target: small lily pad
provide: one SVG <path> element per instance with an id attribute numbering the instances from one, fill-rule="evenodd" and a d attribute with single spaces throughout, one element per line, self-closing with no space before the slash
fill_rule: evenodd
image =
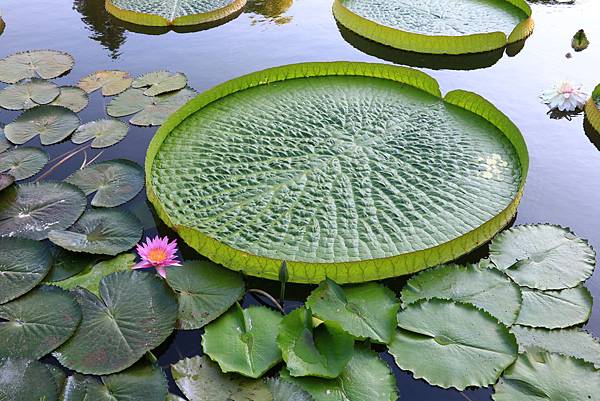
<path id="1" fill-rule="evenodd" d="M 542 290 L 561 289 L 574 287 L 592 276 L 595 265 L 595 253 L 587 241 L 579 238 L 568 229 L 557 226 L 540 224 L 542 225 L 525 225 L 514 227 L 499 234 L 492 241 L 490 247 L 490 258 L 495 265 L 509 276 L 519 285 Z"/>
<path id="2" fill-rule="evenodd" d="M 290 375 L 295 377 L 302 376 L 311 376 L 327 378 L 335 378 L 339 376 L 352 356 L 354 348 L 354 338 L 345 332 L 338 323 L 330 321 L 324 322 L 314 328 L 312 314 L 305 308 L 298 308 L 283 318 L 280 325 L 277 343 L 282 352 L 283 357 Z"/>
<path id="3" fill-rule="evenodd" d="M 55 100 L 50 103 L 52 105 L 65 107 L 77 113 L 84 109 L 89 104 L 89 98 L 86 92 L 78 87 L 72 86 L 64 86 L 60 88 L 60 94 Z"/>
<path id="4" fill-rule="evenodd" d="M 0 357 L 20 357 L 38 359 L 52 351 L 69 339 L 79 324 L 81 317 L 81 311 L 75 299 L 67 292 L 53 286 L 42 286 L 13 301 L 0 305 L 0 318 L 6 321 L 0 321 L 0 336 L 3 340 L 0 344 Z"/>
<path id="5" fill-rule="evenodd" d="M 91 93 L 101 88 L 103 96 L 114 96 L 124 91 L 130 87 L 133 79 L 128 72 L 115 70 L 104 70 L 95 72 L 87 76 L 80 81 L 77 86 L 86 92 Z"/>
<path id="6" fill-rule="evenodd" d="M 592 310 L 592 305 L 593 299 L 588 289 L 582 286 L 556 291 L 539 291 L 526 288 L 522 288 L 522 295 L 523 303 L 516 324 L 533 327 L 542 327 L 551 329 L 558 328 L 564 328 L 586 322 L 590 317 Z"/>
<path id="7" fill-rule="evenodd" d="M 61 281 L 78 274 L 89 269 L 97 262 L 98 258 L 97 256 L 87 254 L 72 252 L 59 247 L 52 247 L 51 251 L 53 260 L 51 270 L 45 278 L 44 282 L 54 282 Z"/>
<path id="8" fill-rule="evenodd" d="M 0 173 L 0 191 L 1 191 L 11 186 L 15 182 L 15 178 L 12 176 L 8 174 Z"/>
<path id="9" fill-rule="evenodd" d="M 315 316 L 322 320 L 338 322 L 345 331 L 359 339 L 370 339 L 376 342 L 387 344 L 392 340 L 397 322 L 396 317 L 400 304 L 391 290 L 379 284 L 369 283 L 353 286 L 341 287 L 331 280 L 326 279 L 311 294 L 308 298 L 306 304 L 311 310 Z"/>
<path id="10" fill-rule="evenodd" d="M 6 173 L 12 176 L 17 180 L 21 180 L 32 177 L 44 168 L 48 161 L 48 156 L 46 152 L 38 148 L 32 147 L 17 147 L 4 152 L 0 153 L 0 172 Z"/>
<path id="11" fill-rule="evenodd" d="M 131 213 L 115 209 L 90 209 L 84 213 L 80 219 L 67 231 L 52 230 L 47 237 L 55 244 L 70 251 L 114 256 L 130 249 L 141 239 L 143 228 L 141 222 Z"/>
<path id="12" fill-rule="evenodd" d="M 0 81 L 7 83 L 15 83 L 24 79 L 38 77 L 44 79 L 52 79 L 58 77 L 71 70 L 74 64 L 73 58 L 67 53 L 51 50 L 36 50 L 17 53 L 0 60 Z"/>
<path id="13" fill-rule="evenodd" d="M 86 123 L 80 126 L 73 135 L 71 139 L 75 144 L 80 144 L 92 139 L 91 148 L 103 148 L 111 146 L 119 142 L 126 137 L 129 129 L 128 125 L 119 120 L 113 119 L 103 119 Z"/>
<path id="14" fill-rule="evenodd" d="M 67 229 L 79 218 L 85 209 L 87 201 L 84 193 L 72 184 L 63 183 L 43 182 L 41 183 L 28 183 L 9 188 L 0 193 L 0 236 L 20 237 L 38 240 L 46 239 L 50 231 Z"/>
<path id="15" fill-rule="evenodd" d="M 36 360 L 21 358 L 0 358 L 0 400 L 5 401 L 58 401 L 58 389 L 54 377 L 48 368 L 44 365 Z"/>
<path id="16" fill-rule="evenodd" d="M 314 401 L 313 397 L 307 392 L 297 385 L 293 383 L 283 380 L 280 377 L 275 379 L 267 379 L 267 384 L 273 396 L 273 401 Z"/>
<path id="17" fill-rule="evenodd" d="M 182 89 L 187 86 L 187 77 L 181 73 L 173 73 L 166 71 L 158 71 L 145 74 L 133 81 L 132 88 L 145 89 L 143 93 L 147 96 L 155 96 Z"/>
<path id="18" fill-rule="evenodd" d="M 0 107 L 10 110 L 22 110 L 29 109 L 38 105 L 42 105 L 50 103 L 56 99 L 60 93 L 60 89 L 53 83 L 40 79 L 31 79 L 31 80 L 20 82 L 7 87 L 0 91 Z"/>
<path id="19" fill-rule="evenodd" d="M 159 277 L 145 273 L 129 271 L 114 273 L 102 279 L 99 287 L 100 299 L 84 288 L 77 288 L 71 291 L 77 299 L 82 311 L 82 320 L 74 335 L 53 354 L 64 367 L 86 374 L 107 374 L 119 372 L 135 363 L 148 351 L 160 345 L 173 331 L 177 313 L 177 302 L 172 292 Z"/>
<path id="20" fill-rule="evenodd" d="M 240 274 L 219 266 L 209 261 L 193 261 L 184 263 L 182 267 L 170 270 L 166 280 L 169 285 L 177 294 L 179 307 L 178 320 L 178 328 L 185 330 L 200 329 L 224 313 L 237 301 L 243 297 L 245 290 L 244 282 Z"/>
<path id="21" fill-rule="evenodd" d="M 57 143 L 63 140 L 73 133 L 79 126 L 80 122 L 79 117 L 72 111 L 64 107 L 48 105 L 41 105 L 25 111 L 14 121 L 5 127 L 5 134 L 7 139 L 13 143 L 18 144 L 22 144 L 39 135 L 42 145 L 48 145 Z"/>
<path id="22" fill-rule="evenodd" d="M 277 329 L 282 318 L 280 314 L 266 307 L 251 307 L 244 310 L 237 304 L 225 314 L 205 327 L 205 332 L 202 339 L 203 350 L 212 360 L 218 363 L 224 373 L 235 372 L 251 378 L 258 378 L 282 360 L 281 353 L 276 342 Z"/>
<path id="23" fill-rule="evenodd" d="M 67 182 L 76 186 L 82 190 L 86 195 L 95 194 L 91 201 L 91 205 L 97 207 L 115 207 L 125 203 L 132 199 L 142 190 L 144 183 L 144 171 L 137 163 L 123 159 L 117 159 L 90 165 L 77 171 L 65 180 Z"/>
<path id="24" fill-rule="evenodd" d="M 399 367 L 414 373 L 415 378 L 422 378 L 431 384 L 446 388 L 453 387 L 461 391 L 470 386 L 482 387 L 495 383 L 505 369 L 513 363 L 517 356 L 517 342 L 508 329 L 489 314 L 471 305 L 444 300 L 433 299 L 412 304 L 398 314 L 399 329 L 389 349 Z"/>
<path id="25" fill-rule="evenodd" d="M 32 240 L 16 238 L 0 238 L 0 304 L 10 301 L 28 292 L 44 279 L 51 266 L 51 256 L 47 246 L 45 244 Z"/>

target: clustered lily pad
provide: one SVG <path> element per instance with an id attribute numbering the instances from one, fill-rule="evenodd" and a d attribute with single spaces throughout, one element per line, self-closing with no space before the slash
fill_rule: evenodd
<path id="1" fill-rule="evenodd" d="M 52 83 L 41 79 L 34 78 L 34 79 L 23 81 L 7 87 L 0 91 L 0 107 L 10 110 L 22 110 L 29 109 L 38 105 L 48 104 L 52 102 L 59 96 L 61 91 L 59 87 Z"/>
<path id="2" fill-rule="evenodd" d="M 14 54 L 0 60 L 0 81 L 11 84 L 16 83 L 24 79 L 37 78 L 48 79 L 52 79 L 60 76 L 71 70 L 74 64 L 73 58 L 67 53 L 51 50 L 33 50 Z"/>
<path id="3" fill-rule="evenodd" d="M 39 135 L 42 145 L 48 145 L 58 143 L 70 136 L 80 126 L 80 119 L 73 111 L 65 107 L 49 105 L 41 105 L 25 111 L 17 119 L 6 126 L 5 131 L 6 138 L 11 142 L 15 144 L 22 144 L 30 140 Z"/>
<path id="4" fill-rule="evenodd" d="M 522 288 L 522 306 L 516 324 L 533 327 L 540 327 L 552 329 L 569 327 L 583 323 L 587 321 L 591 315 L 592 309 L 592 297 L 588 289 L 582 286 L 554 291 L 539 291 L 526 288 Z"/>
<path id="5" fill-rule="evenodd" d="M 80 126 L 74 133 L 71 139 L 73 143 L 80 144 L 88 141 L 92 139 L 91 146 L 93 148 L 105 148 L 113 145 L 125 138 L 129 130 L 128 125 L 119 120 L 113 119 L 103 119 L 86 123 Z"/>
<path id="6" fill-rule="evenodd" d="M 130 87 L 134 79 L 127 72 L 115 70 L 106 70 L 104 71 L 97 71 L 87 76 L 80 80 L 77 86 L 86 92 L 91 93 L 101 88 L 102 96 L 114 96 L 124 91 Z"/>
<path id="7" fill-rule="evenodd" d="M 0 153 L 0 173 L 5 173 L 11 175 L 17 180 L 22 180 L 33 176 L 43 169 L 48 161 L 48 156 L 46 152 L 38 148 L 32 147 L 17 147 Z"/>
<path id="8" fill-rule="evenodd" d="M 77 113 L 84 109 L 89 104 L 89 98 L 86 92 L 78 87 L 72 86 L 60 86 L 60 92 L 59 96 L 50 103 L 52 105 L 65 107 Z"/>
<path id="9" fill-rule="evenodd" d="M 98 256 L 68 251 L 62 248 L 56 247 L 52 247 L 51 251 L 52 255 L 52 266 L 50 271 L 43 281 L 48 282 L 56 282 L 65 280 L 90 268 L 97 262 Z"/>
<path id="10" fill-rule="evenodd" d="M 155 96 L 170 92 L 176 91 L 185 88 L 187 85 L 187 77 L 181 73 L 173 73 L 166 71 L 158 71 L 145 74 L 133 81 L 132 86 L 133 88 L 144 89 L 144 95 L 149 96 Z"/>

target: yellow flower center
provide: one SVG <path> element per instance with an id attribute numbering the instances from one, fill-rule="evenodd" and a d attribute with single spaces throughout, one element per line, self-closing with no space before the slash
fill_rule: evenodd
<path id="1" fill-rule="evenodd" d="M 147 256 L 148 260 L 152 263 L 160 263 L 167 259 L 167 254 L 165 250 L 158 248 L 160 249 L 153 249 L 149 251 Z"/>

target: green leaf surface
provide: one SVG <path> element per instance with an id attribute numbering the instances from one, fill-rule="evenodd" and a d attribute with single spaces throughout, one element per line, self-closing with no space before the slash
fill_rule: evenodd
<path id="1" fill-rule="evenodd" d="M 285 369 L 281 373 L 282 379 L 292 382 L 305 390 L 317 401 L 396 401 L 398 397 L 395 378 L 387 365 L 379 357 L 376 353 L 363 346 L 356 346 L 353 356 L 340 376 L 336 379 L 309 378 L 311 377 L 297 378 L 291 377 Z"/>
<path id="2" fill-rule="evenodd" d="M 20 82 L 0 90 L 0 107 L 10 110 L 22 110 L 29 109 L 36 106 L 50 103 L 56 99 L 60 93 L 60 89 L 53 83 L 40 79 L 33 79 Z"/>
<path id="3" fill-rule="evenodd" d="M 519 287 L 506 276 L 497 270 L 491 267 L 486 260 L 480 263 L 465 266 L 450 264 L 427 270 L 410 279 L 402 291 L 402 302 L 406 305 L 425 299 L 437 298 L 469 303 L 486 311 L 508 326 L 512 325 L 517 318 L 521 305 L 521 293 Z"/>
<path id="4" fill-rule="evenodd" d="M 564 328 L 586 322 L 592 314 L 592 296 L 587 288 L 581 286 L 577 287 L 556 291 L 539 291 L 526 288 L 522 288 L 522 306 L 516 324 L 534 327 L 540 327 L 552 329 L 557 328 Z"/>
<path id="5" fill-rule="evenodd" d="M 167 381 L 165 376 L 160 367 L 147 363 L 141 362 L 119 373 L 101 377 L 101 382 L 97 381 L 93 378 L 89 378 L 86 388 L 87 398 L 82 399 L 82 401 L 153 401 L 165 401 L 167 394 Z"/>
<path id="6" fill-rule="evenodd" d="M 282 318 L 280 314 L 266 307 L 251 307 L 244 310 L 237 304 L 226 313 L 205 327 L 205 331 L 202 340 L 203 350 L 213 361 L 217 362 L 224 373 L 235 372 L 251 378 L 258 378 L 282 360 L 282 356 L 276 341 L 278 326 Z"/>
<path id="7" fill-rule="evenodd" d="M 199 329 L 225 313 L 234 303 L 242 298 L 245 292 L 245 283 L 239 274 L 223 268 L 209 261 L 187 261 L 180 267 L 170 269 L 166 279 L 169 286 L 174 290 L 177 295 L 179 307 L 178 320 L 178 328 L 185 330 Z"/>
<path id="8" fill-rule="evenodd" d="M 50 103 L 52 105 L 65 107 L 71 110 L 76 113 L 80 112 L 87 106 L 89 102 L 89 98 L 86 92 L 78 87 L 72 86 L 61 86 L 60 89 L 60 94 L 55 100 Z"/>
<path id="9" fill-rule="evenodd" d="M 46 152 L 38 148 L 32 147 L 17 147 L 0 153 L 0 172 L 8 174 L 12 176 L 17 180 L 21 180 L 32 177 L 44 168 L 48 161 L 48 156 Z"/>
<path id="10" fill-rule="evenodd" d="M 283 380 L 280 377 L 275 379 L 267 379 L 267 384 L 273 396 L 273 401 L 314 401 L 311 395 L 296 384 Z"/>
<path id="11" fill-rule="evenodd" d="M 51 242 L 63 248 L 71 251 L 114 256 L 130 249 L 141 239 L 143 228 L 141 222 L 131 213 L 116 209 L 88 209 L 81 217 L 68 231 L 51 231 L 48 236 Z"/>
<path id="12" fill-rule="evenodd" d="M 182 89 L 187 86 L 187 77 L 181 73 L 173 73 L 166 71 L 157 71 L 153 72 L 147 73 L 134 80 L 131 87 L 139 89 L 144 89 L 144 94 L 147 96 L 155 96 Z"/>
<path id="13" fill-rule="evenodd" d="M 52 351 L 69 339 L 79 324 L 81 317 L 81 312 L 75 299 L 67 292 L 55 287 L 47 286 L 42 286 L 13 301 L 0 305 L 0 318 L 6 321 L 0 321 L 0 357 L 18 357 L 38 359 Z"/>
<path id="14" fill-rule="evenodd" d="M 103 70 L 94 72 L 80 80 L 77 86 L 86 92 L 91 93 L 101 88 L 102 96 L 114 96 L 124 91 L 130 87 L 133 79 L 128 72 L 113 70 Z"/>
<path id="15" fill-rule="evenodd" d="M 119 142 L 126 137 L 129 130 L 129 126 L 121 121 L 114 119 L 102 119 L 100 120 L 92 121 L 82 125 L 76 130 L 71 139 L 73 143 L 80 144 L 88 141 L 92 139 L 91 146 L 93 148 L 103 148 L 111 146 Z"/>
<path id="16" fill-rule="evenodd" d="M 337 322 L 346 332 L 359 339 L 370 339 L 376 342 L 387 344 L 392 340 L 396 325 L 396 318 L 400 305 L 394 293 L 382 285 L 374 283 L 370 283 L 342 288 L 331 280 L 326 279 L 311 294 L 308 298 L 306 304 L 315 316 L 322 320 Z"/>
<path id="17" fill-rule="evenodd" d="M 91 268 L 99 259 L 97 256 L 73 252 L 57 247 L 52 247 L 52 266 L 50 271 L 43 281 L 48 282 L 56 282 L 64 280 Z"/>
<path id="18" fill-rule="evenodd" d="M 45 244 L 31 240 L 16 238 L 0 238 L 0 304 L 10 301 L 28 292 L 44 279 L 51 267 L 51 256 L 47 246 Z"/>
<path id="19" fill-rule="evenodd" d="M 519 285 L 542 290 L 571 288 L 576 286 L 590 277 L 593 273 L 595 265 L 595 252 L 585 240 L 579 238 L 568 229 L 558 226 L 541 224 L 539 225 L 524 225 L 515 227 L 505 231 L 494 238 L 490 246 L 490 258 L 495 265 L 509 276 Z"/>
<path id="20" fill-rule="evenodd" d="M 103 278 L 99 287 L 100 299 L 84 288 L 75 288 L 72 292 L 76 297 L 82 311 L 82 320 L 74 336 L 59 348 L 53 354 L 63 366 L 85 374 L 108 374 L 118 372 L 132 365 L 146 353 L 161 344 L 173 332 L 177 313 L 177 301 L 172 292 L 159 277 L 141 272 L 118 272 Z"/>
<path id="21" fill-rule="evenodd" d="M 53 79 L 71 70 L 74 64 L 74 60 L 69 54 L 52 50 L 32 50 L 13 54 L 1 60 L 0 61 L 0 81 L 7 83 L 15 83 L 24 79 L 31 78 Z"/>
<path id="22" fill-rule="evenodd" d="M 48 105 L 41 105 L 25 111 L 14 121 L 5 126 L 5 134 L 7 139 L 16 144 L 22 144 L 30 140 L 39 135 L 42 145 L 48 145 L 60 142 L 69 136 L 79 127 L 80 121 L 78 116 L 72 111 L 64 107 Z"/>
<path id="23" fill-rule="evenodd" d="M 422 378 L 431 384 L 446 388 L 454 387 L 460 391 L 470 386 L 484 387 L 496 382 L 504 370 L 514 362 L 517 356 L 517 344 L 514 337 L 507 328 L 486 312 L 482 311 L 471 305 L 444 300 L 435 299 L 411 304 L 398 314 L 399 329 L 389 348 L 399 368 L 413 372 L 415 378 Z"/>
<path id="24" fill-rule="evenodd" d="M 4 130 L 1 126 L 0 128 L 0 153 L 1 153 L 7 150 L 12 146 L 10 142 L 6 139 L 4 132 Z"/>
<path id="25" fill-rule="evenodd" d="M 53 376 L 49 369 L 39 362 L 35 360 L 20 358 L 0 358 L 0 400 L 5 401 L 58 401 L 58 390 Z"/>

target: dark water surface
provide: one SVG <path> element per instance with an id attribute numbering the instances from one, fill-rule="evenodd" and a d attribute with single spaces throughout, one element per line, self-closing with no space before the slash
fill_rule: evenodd
<path id="1" fill-rule="evenodd" d="M 67 51 L 75 57 L 77 63 L 71 74 L 56 81 L 61 84 L 74 84 L 83 76 L 100 69 L 123 69 L 135 75 L 159 69 L 184 72 L 195 89 L 202 91 L 228 79 L 264 68 L 296 62 L 341 60 L 397 63 L 422 68 L 439 80 L 443 93 L 458 88 L 473 91 L 487 98 L 511 118 L 521 129 L 529 147 L 531 163 L 525 194 L 516 219 L 516 224 L 548 222 L 571 227 L 578 235 L 588 239 L 596 249 L 600 249 L 600 135 L 584 129 L 583 114 L 561 119 L 550 118 L 537 96 L 545 89 L 566 77 L 583 84 L 588 93 L 600 82 L 600 0 L 578 0 L 575 5 L 532 4 L 536 29 L 523 48 L 506 49 L 514 57 L 498 52 L 466 58 L 421 56 L 392 50 L 372 43 L 338 27 L 332 15 L 330 0 L 249 1 L 245 12 L 223 25 L 195 32 L 179 32 L 135 27 L 111 18 L 105 13 L 102 0 L 3 0 L 0 5 L 6 28 L 0 39 L 0 58 L 17 51 L 46 48 Z M 438 389 L 395 368 L 402 400 L 419 401 L 490 401 L 491 389 L 460 392 Z M 98 160 L 124 157 L 143 163 L 146 147 L 155 129 L 131 127 L 129 135 L 119 144 L 105 150 Z M 161 365 L 166 366 L 184 356 L 200 353 L 200 331 L 179 332 L 157 351 Z M 148 234 L 169 233 L 159 221 L 155 221 L 142 193 L 126 206 L 143 219 Z M 104 117 L 108 99 L 94 93 L 89 105 L 80 115 L 84 122 Z M 580 54 L 570 49 L 571 36 L 580 28 L 586 29 L 591 46 Z M 61 180 L 82 164 L 81 154 L 65 163 L 50 176 Z M 600 301 L 595 304 L 592 317 L 586 328 L 600 337 Z M 69 142 L 45 147 L 52 159 L 75 146 Z M 249 285 L 278 293 L 278 284 L 250 278 Z M 594 296 L 600 299 L 600 271 L 586 283 Z M 3 126 L 13 120 L 19 113 L 0 111 L 0 122 Z M 293 286 L 290 296 L 302 298 L 310 288 L 306 286 Z M 185 258 L 198 258 L 197 254 L 188 249 L 182 249 Z M 391 280 L 387 284 L 400 286 L 403 280 Z M 485 256 L 485 249 L 477 253 L 477 257 Z M 92 157 L 100 151 L 90 151 L 88 156 Z M 257 302 L 248 296 L 245 302 Z"/>

